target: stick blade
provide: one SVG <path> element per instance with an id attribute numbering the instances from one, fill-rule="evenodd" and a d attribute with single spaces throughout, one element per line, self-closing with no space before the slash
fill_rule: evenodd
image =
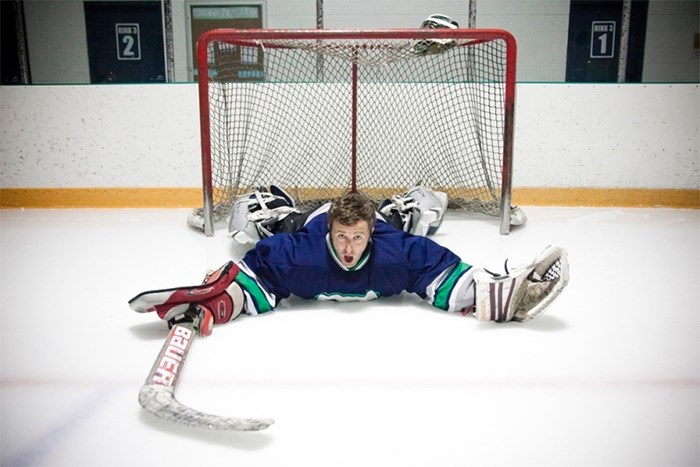
<path id="1" fill-rule="evenodd" d="M 190 427 L 224 431 L 259 431 L 267 428 L 275 422 L 271 419 L 259 419 L 226 417 L 209 414 L 195 410 L 182 404 L 176 400 L 172 387 L 155 384 L 144 384 L 139 393 L 139 402 L 145 410 L 162 419 Z"/>

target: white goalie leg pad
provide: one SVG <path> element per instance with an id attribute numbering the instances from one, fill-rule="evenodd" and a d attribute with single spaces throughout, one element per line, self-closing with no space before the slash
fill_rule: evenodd
<path id="1" fill-rule="evenodd" d="M 447 208 L 448 200 L 446 193 L 432 190 L 419 186 L 411 189 L 406 195 L 417 202 L 418 219 L 414 219 L 414 225 L 411 232 L 417 235 L 429 236 L 435 234 L 441 225 L 445 213 Z"/>
<path id="2" fill-rule="evenodd" d="M 205 221 L 202 213 L 195 209 L 188 214 L 187 221 L 188 225 L 200 231 L 204 232 L 204 228 Z"/>
<path id="3" fill-rule="evenodd" d="M 522 209 L 517 206 L 512 206 L 510 214 L 510 226 L 519 226 L 523 225 L 527 221 L 527 217 L 525 213 Z"/>
<path id="4" fill-rule="evenodd" d="M 229 222 L 229 232 L 236 242 L 242 244 L 255 243 L 261 239 L 254 223 L 249 221 L 248 216 L 250 207 L 256 203 L 256 199 L 250 195 L 245 195 L 240 197 L 235 202 L 231 214 Z"/>
<path id="5" fill-rule="evenodd" d="M 513 320 L 523 322 L 529 321 L 543 313 L 546 308 L 559 294 L 568 283 L 569 279 L 569 265 L 566 251 L 561 246 L 550 246 L 527 265 L 516 269 L 503 276 L 495 276 L 485 271 L 477 271 L 474 276 L 476 296 L 475 316 L 481 321 L 489 321 L 504 322 Z"/>
<path id="6" fill-rule="evenodd" d="M 296 208 L 288 206 L 278 206 L 280 207 L 270 208 L 264 207 L 261 209 L 248 214 L 248 220 L 253 223 L 258 233 L 260 238 L 267 238 L 275 233 L 268 228 L 274 223 L 282 220 L 291 213 L 299 212 Z"/>
<path id="7" fill-rule="evenodd" d="M 270 187 L 270 192 L 259 190 L 239 197 L 234 204 L 229 221 L 229 234 L 240 244 L 254 243 L 273 234 L 268 227 L 278 221 L 282 220 L 291 213 L 298 212 L 291 197 L 282 189 L 274 185 Z"/>
<path id="8" fill-rule="evenodd" d="M 440 226 L 447 208 L 448 200 L 446 193 L 436 191 L 420 186 L 415 186 L 405 193 L 400 195 L 395 195 L 381 206 L 379 211 L 388 216 L 393 211 L 398 212 L 401 217 L 404 231 L 421 236 L 429 236 L 435 234 Z"/>

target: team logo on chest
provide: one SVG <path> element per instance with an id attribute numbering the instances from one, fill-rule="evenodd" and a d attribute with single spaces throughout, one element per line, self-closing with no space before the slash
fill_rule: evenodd
<path id="1" fill-rule="evenodd" d="M 368 290 L 363 294 L 356 294 L 332 293 L 322 293 L 316 296 L 316 300 L 325 301 L 339 301 L 343 302 L 360 301 L 371 301 L 379 298 L 380 294 L 377 292 L 372 290 Z"/>

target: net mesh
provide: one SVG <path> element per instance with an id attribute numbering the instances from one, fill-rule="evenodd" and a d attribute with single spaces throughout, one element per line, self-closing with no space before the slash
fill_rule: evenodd
<path id="1" fill-rule="evenodd" d="M 215 221 L 227 216 L 236 196 L 273 183 L 287 190 L 300 208 L 312 208 L 349 190 L 354 185 L 379 201 L 418 184 L 448 193 L 451 208 L 462 208 L 499 216 L 504 143 L 506 48 L 504 40 L 437 40 L 378 39 L 374 40 L 286 40 L 208 43 L 209 108 L 212 182 Z M 353 181 L 353 153 L 356 157 L 356 175 Z"/>

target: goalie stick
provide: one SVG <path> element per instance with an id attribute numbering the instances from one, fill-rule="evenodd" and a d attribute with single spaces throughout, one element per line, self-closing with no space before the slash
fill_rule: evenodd
<path id="1" fill-rule="evenodd" d="M 258 419 L 226 417 L 204 413 L 183 405 L 175 398 L 174 391 L 191 344 L 196 334 L 189 325 L 174 325 L 171 330 L 146 380 L 139 393 L 139 403 L 147 411 L 164 420 L 191 427 L 231 431 L 256 431 L 265 429 L 275 422 L 271 419 Z"/>

